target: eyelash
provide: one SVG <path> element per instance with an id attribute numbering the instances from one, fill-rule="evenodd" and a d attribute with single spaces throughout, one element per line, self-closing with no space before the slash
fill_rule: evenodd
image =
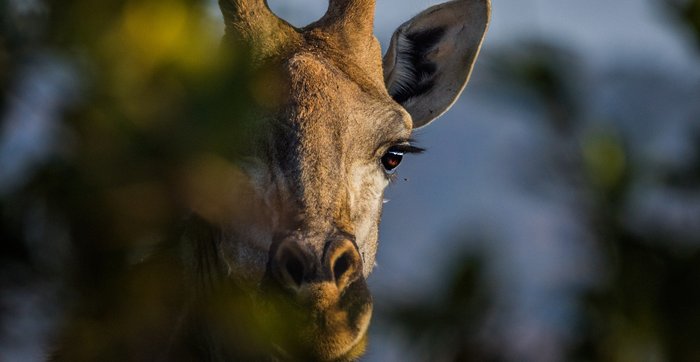
<path id="1" fill-rule="evenodd" d="M 407 143 L 401 143 L 390 147 L 387 151 L 392 150 L 403 153 L 404 154 L 418 154 L 422 153 L 426 150 L 425 149 L 418 147 L 412 145 Z"/>
<path id="2" fill-rule="evenodd" d="M 400 164 L 405 154 L 415 154 L 422 153 L 424 149 L 410 145 L 407 140 L 387 148 L 380 158 L 380 164 L 383 169 L 386 176 L 392 181 L 395 177 L 395 171 Z"/>

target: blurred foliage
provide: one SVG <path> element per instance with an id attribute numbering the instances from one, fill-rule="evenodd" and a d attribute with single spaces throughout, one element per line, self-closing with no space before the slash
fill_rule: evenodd
<path id="1" fill-rule="evenodd" d="M 257 125 L 251 116 L 263 104 L 274 80 L 267 71 L 251 68 L 245 48 L 220 49 L 219 22 L 206 14 L 210 2 L 195 0 L 66 0 L 58 1 L 3 1 L 0 5 L 0 115 L 20 105 L 37 110 L 37 117 L 48 116 L 47 122 L 60 127 L 58 147 L 47 152 L 22 184 L 0 195 L 0 269 L 2 294 L 46 280 L 62 285 L 64 291 L 46 303 L 59 305 L 71 312 L 57 318 L 63 325 L 64 358 L 70 360 L 92 360 L 97 356 L 111 360 L 133 360 L 137 354 L 126 346 L 148 347 L 164 340 L 163 327 L 177 327 L 176 311 L 185 300 L 181 261 L 170 245 L 182 236 L 183 218 L 194 207 L 210 208 L 214 214 L 231 191 L 229 182 L 238 175 L 233 163 L 245 150 Z M 79 94 L 78 99 L 62 108 L 59 114 L 40 112 L 44 104 L 32 104 L 32 92 L 50 89 L 51 77 L 43 75 L 45 63 L 56 64 L 73 77 L 68 86 Z M 31 74 L 44 83 L 23 85 Z M 3 119 L 5 130 L 23 127 Z M 153 254 L 162 255 L 133 267 Z"/>
<path id="2" fill-rule="evenodd" d="M 6 22 L 3 31 L 6 58 L 16 60 L 14 66 L 3 68 L 11 78 L 10 87 L 18 82 L 36 58 L 47 53 L 55 58 L 66 59 L 71 71 L 79 73 L 75 85 L 80 91 L 80 101 L 59 117 L 69 136 L 60 152 L 51 155 L 21 190 L 2 198 L 4 208 L 10 215 L 21 215 L 21 209 L 29 203 L 40 201 L 50 209 L 52 214 L 64 216 L 72 234 L 75 243 L 85 243 L 76 250 L 127 250 L 135 243 L 161 238 L 181 216 L 181 212 L 188 202 L 179 195 L 187 194 L 183 176 L 193 167 L 198 167 L 202 155 L 213 154 L 232 159 L 240 146 L 250 104 L 254 103 L 251 87 L 253 76 L 246 64 L 244 54 L 219 55 L 216 36 L 204 14 L 203 4 L 199 2 L 149 0 L 145 1 L 64 1 L 27 10 L 30 15 Z M 46 17 L 47 27 L 30 42 L 16 47 L 10 45 L 23 42 L 24 28 L 33 28 L 24 21 L 35 21 L 37 17 Z M 6 100 L 29 101 L 6 87 Z M 100 270 L 97 262 L 89 270 Z"/>
<path id="3" fill-rule="evenodd" d="M 693 34 L 699 46 L 700 46 L 700 1 L 696 0 L 665 0 L 665 2 L 668 6 L 668 8 L 674 16 L 678 18 L 683 24 L 687 25 Z"/>
<path id="4" fill-rule="evenodd" d="M 693 144 L 696 145 L 691 156 L 692 161 L 683 167 L 669 170 L 662 175 L 663 183 L 673 188 L 685 190 L 697 190 L 700 186 L 700 124 L 693 132 L 691 136 L 693 139 Z"/>
<path id="5" fill-rule="evenodd" d="M 569 67 L 581 68 L 576 55 L 553 45 L 536 39 L 530 39 L 522 42 L 521 46 L 508 49 L 507 54 L 499 52 L 489 55 L 483 61 L 484 65 L 491 68 L 491 73 L 497 74 L 496 84 L 507 84 L 509 87 L 497 87 L 499 92 L 508 91 L 518 92 L 518 97 L 526 96 L 525 101 L 542 104 L 549 116 L 546 120 L 555 131 L 571 134 L 581 112 L 580 105 L 577 101 L 583 91 L 579 87 L 581 74 L 568 71 Z"/>
<path id="6" fill-rule="evenodd" d="M 483 284 L 482 263 L 479 259 L 469 255 L 462 255 L 452 260 L 453 265 L 447 268 L 448 284 L 441 294 L 431 298 L 428 302 L 411 300 L 392 300 L 387 308 L 381 311 L 379 318 L 391 320 L 399 326 L 400 330 L 411 342 L 410 350 L 418 355 L 417 360 L 460 361 L 489 361 L 489 354 L 484 341 L 480 334 L 480 327 L 484 322 L 484 312 L 493 304 L 487 293 L 488 287 Z"/>
<path id="7" fill-rule="evenodd" d="M 169 342 L 158 331 L 179 326 L 176 316 L 187 289 L 176 250 L 168 243 L 182 235 L 182 217 L 194 206 L 212 218 L 224 211 L 219 200 L 227 198 L 226 184 L 238 177 L 233 163 L 246 149 L 257 126 L 250 115 L 270 97 L 271 73 L 250 68 L 244 48 L 221 52 L 218 46 L 219 36 L 202 0 L 95 0 L 9 1 L 0 2 L 0 115 L 18 103 L 32 101 L 16 91 L 26 75 L 41 71 L 41 62 L 60 62 L 73 75 L 79 99 L 54 118 L 63 131 L 60 147 L 48 154 L 19 188 L 0 195 L 0 286 L 3 294 L 41 280 L 70 280 L 59 301 L 71 312 L 61 318 L 65 326 L 60 339 L 76 348 L 63 357 L 76 361 L 98 356 L 113 360 L 132 360 L 139 351 L 130 350 Z M 591 219 L 607 269 L 605 283 L 584 297 L 585 308 L 579 343 L 571 349 L 570 360 L 623 361 L 700 361 L 700 247 L 677 250 L 668 236 L 639 234 L 625 223 L 624 204 L 642 173 L 620 131 L 613 128 L 583 130 L 586 116 L 578 76 L 584 73 L 574 54 L 542 42 L 531 42 L 505 56 L 489 59 L 514 90 L 524 90 L 530 100 L 546 108 L 546 125 L 554 135 L 570 137 L 578 146 L 579 171 L 594 205 L 585 217 Z M 488 343 L 481 333 L 485 312 L 494 306 L 481 270 L 486 258 L 460 255 L 455 257 L 447 287 L 429 303 L 395 301 L 386 315 L 428 360 L 500 360 L 499 348 Z M 665 187 L 691 192 L 700 192 L 700 129 L 696 129 L 693 161 L 684 168 L 664 171 L 657 177 Z M 216 299 L 208 313 L 223 318 L 219 326 L 250 325 L 242 315 L 221 313 L 221 309 L 250 310 L 250 301 L 235 293 Z M 662 3 L 695 33 L 700 46 L 700 1 L 668 0 Z M 256 335 L 280 328 L 282 335 L 292 335 L 286 328 L 263 321 L 264 331 L 249 330 L 239 337 L 255 349 Z M 149 263 L 135 264 L 156 253 Z"/>
<path id="8" fill-rule="evenodd" d="M 517 96 L 544 109 L 546 127 L 552 131 L 549 135 L 577 145 L 569 158 L 575 160 L 562 171 L 561 178 L 577 181 L 588 199 L 582 207 L 582 218 L 589 221 L 601 251 L 603 283 L 581 296 L 582 309 L 574 345 L 563 346 L 570 361 L 700 361 L 700 314 L 696 311 L 700 305 L 700 235 L 686 235 L 693 245 L 679 248 L 674 237 L 659 230 L 640 233 L 627 219 L 628 205 L 636 186 L 653 181 L 661 188 L 678 191 L 682 195 L 697 195 L 700 191 L 700 139 L 697 126 L 691 135 L 694 153 L 682 166 L 661 169 L 638 163 L 640 155 L 633 155 L 622 130 L 614 128 L 616 123 L 589 119 L 587 90 L 580 85 L 586 72 L 575 56 L 565 49 L 540 40 L 532 40 L 490 55 L 484 63 L 497 78 L 493 80 L 497 92 L 516 92 L 505 96 L 517 103 Z M 462 361 L 510 360 L 507 354 L 478 336 L 488 329 L 489 320 L 483 320 L 493 306 L 480 266 L 488 262 L 487 255 L 455 256 L 453 261 L 458 266 L 451 275 L 452 285 L 429 302 L 398 303 L 391 323 L 398 326 L 413 348 L 427 360 Z M 663 3 L 700 39 L 700 1 L 678 0 Z M 688 105 L 692 108 L 696 99 L 687 98 Z M 575 173 L 581 176 L 572 178 L 567 173 Z"/>

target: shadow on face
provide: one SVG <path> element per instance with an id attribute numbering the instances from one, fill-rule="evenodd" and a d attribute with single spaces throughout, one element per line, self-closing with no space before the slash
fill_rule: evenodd
<path id="1" fill-rule="evenodd" d="M 242 293 L 235 287 L 214 296 L 214 303 L 207 302 L 212 309 L 208 309 L 206 329 L 211 333 L 224 358 L 243 358 L 283 360 L 338 361 L 355 360 L 363 354 L 367 343 L 367 333 L 372 312 L 372 298 L 362 273 L 362 263 L 356 247 L 350 239 L 339 238 L 329 241 L 321 255 L 316 255 L 305 248 L 303 244 L 291 239 L 274 244 L 270 251 L 267 273 L 260 289 L 253 293 Z"/>

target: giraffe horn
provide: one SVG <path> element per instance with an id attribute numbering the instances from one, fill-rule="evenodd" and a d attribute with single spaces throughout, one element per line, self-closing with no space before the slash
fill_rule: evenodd
<path id="1" fill-rule="evenodd" d="M 226 29 L 224 39 L 241 41 L 248 45 L 255 58 L 262 59 L 270 57 L 282 52 L 286 45 L 292 44 L 300 38 L 298 31 L 292 26 L 275 15 L 270 9 L 266 0 L 219 0 L 219 5 L 223 15 Z"/>
<path id="2" fill-rule="evenodd" d="M 374 15 L 375 7 L 375 0 L 330 0 L 328 9 L 325 15 L 317 22 L 316 26 L 327 32 L 340 37 L 348 46 L 364 46 L 373 36 Z"/>

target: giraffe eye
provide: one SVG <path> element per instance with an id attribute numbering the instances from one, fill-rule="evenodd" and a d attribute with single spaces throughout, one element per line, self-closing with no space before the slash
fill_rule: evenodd
<path id="1" fill-rule="evenodd" d="M 393 173 L 398 166 L 401 162 L 405 152 L 399 150 L 394 147 L 392 147 L 381 157 L 381 161 L 382 165 L 387 173 Z"/>
<path id="2" fill-rule="evenodd" d="M 393 174 L 395 170 L 400 164 L 405 154 L 420 154 L 425 150 L 421 148 L 413 146 L 406 140 L 391 147 L 381 156 L 380 161 L 384 170 L 388 175 Z"/>

